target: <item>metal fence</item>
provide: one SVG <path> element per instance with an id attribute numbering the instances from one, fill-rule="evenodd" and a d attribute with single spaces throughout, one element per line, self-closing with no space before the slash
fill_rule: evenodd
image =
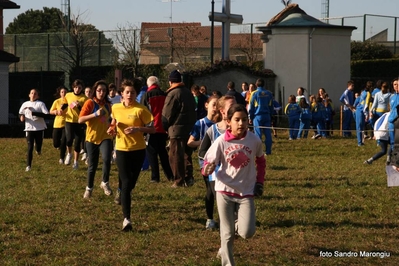
<path id="1" fill-rule="evenodd" d="M 4 50 L 15 55 L 20 58 L 19 62 L 10 65 L 10 72 L 37 71 L 67 71 L 72 65 L 87 66 L 110 66 L 120 64 L 124 64 L 135 61 L 142 64 L 166 64 L 172 62 L 187 64 L 210 63 L 211 45 L 210 39 L 211 35 L 211 26 L 187 26 L 171 27 L 164 23 L 158 23 L 163 26 L 148 28 L 144 30 L 137 28 L 131 28 L 123 31 L 119 30 L 80 33 L 78 41 L 64 33 L 32 34 L 4 35 Z M 398 17 L 383 16 L 366 14 L 362 16 L 353 16 L 327 19 L 328 23 L 340 25 L 353 26 L 358 27 L 352 34 L 352 40 L 364 41 L 369 39 L 383 44 L 390 48 L 393 53 L 398 53 Z M 256 30 L 256 26 L 266 25 L 266 22 L 238 25 L 232 25 L 230 39 L 230 60 L 252 62 L 262 60 L 262 43 L 260 39 L 261 33 Z M 221 60 L 221 25 L 215 25 L 214 40 L 214 60 Z M 120 41 L 128 35 L 132 36 L 127 44 Z"/>

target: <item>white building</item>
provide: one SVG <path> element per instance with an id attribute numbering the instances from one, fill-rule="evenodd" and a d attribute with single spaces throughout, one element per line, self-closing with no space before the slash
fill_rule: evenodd
<path id="1" fill-rule="evenodd" d="M 357 27 L 347 26 L 341 26 L 326 24 L 308 15 L 296 4 L 290 4 L 283 10 L 269 21 L 266 26 L 257 27 L 258 30 L 263 32 L 262 40 L 264 41 L 264 68 L 272 70 L 277 76 L 275 82 L 277 88 L 268 88 L 275 93 L 277 98 L 280 94 L 283 106 L 287 103 L 288 96 L 292 94 L 295 95 L 298 87 L 304 87 L 306 90 L 305 95 L 317 94 L 319 88 L 324 88 L 335 104 L 335 109 L 339 108 L 339 97 L 346 88 L 347 82 L 350 78 L 351 38 L 352 31 Z"/>

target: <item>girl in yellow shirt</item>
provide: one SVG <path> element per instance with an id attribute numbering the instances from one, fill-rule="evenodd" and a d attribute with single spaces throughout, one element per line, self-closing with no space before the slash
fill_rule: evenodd
<path id="1" fill-rule="evenodd" d="M 68 91 L 64 86 L 58 87 L 55 95 L 58 99 L 54 101 L 50 109 L 50 114 L 55 115 L 55 119 L 54 120 L 52 136 L 53 140 L 53 146 L 58 149 L 59 149 L 60 153 L 60 157 L 59 162 L 60 164 L 64 164 L 64 159 L 66 152 L 66 145 L 65 124 L 66 110 L 68 106 L 66 101 L 65 96 Z"/>
<path id="2" fill-rule="evenodd" d="M 136 98 L 142 86 L 141 81 L 137 79 L 131 80 L 124 79 L 121 85 L 121 90 L 122 102 L 112 105 L 112 120 L 111 125 L 108 130 L 108 134 L 116 135 L 116 162 L 118 169 L 121 192 L 121 202 L 124 218 L 122 230 L 127 231 L 132 229 L 130 218 L 131 212 L 131 192 L 134 188 L 138 179 L 145 156 L 146 150 L 146 144 L 144 138 L 144 133 L 151 134 L 155 133 L 155 128 L 153 125 L 153 117 L 150 111 L 143 105 L 136 102 Z"/>
<path id="3" fill-rule="evenodd" d="M 112 143 L 112 137 L 107 132 L 109 125 L 111 110 L 111 105 L 108 99 L 108 86 L 106 82 L 102 80 L 96 82 L 89 92 L 89 99 L 84 104 L 80 112 L 78 122 L 81 123 L 86 123 L 87 127 L 86 132 L 85 146 L 87 151 L 88 162 L 87 183 L 86 189 L 83 198 L 90 198 L 93 190 L 95 173 L 98 166 L 100 151 L 102 156 L 103 164 L 102 173 L 103 171 L 102 180 L 100 186 L 104 191 L 104 193 L 108 196 L 112 195 L 112 191 L 109 185 L 109 179 L 111 163 Z"/>
<path id="4" fill-rule="evenodd" d="M 71 161 L 72 155 L 72 150 L 74 151 L 73 154 L 74 163 L 73 164 L 73 169 L 76 170 L 78 169 L 78 158 L 81 146 L 84 130 L 84 126 L 78 123 L 79 115 L 81 109 L 83 105 L 87 98 L 82 91 L 84 86 L 83 80 L 76 79 L 72 85 L 73 91 L 66 94 L 65 98 L 68 104 L 66 115 L 66 119 L 65 130 L 66 134 L 67 144 L 68 153 L 64 161 L 65 165 L 69 165 Z M 73 143 L 75 145 L 72 147 Z"/>

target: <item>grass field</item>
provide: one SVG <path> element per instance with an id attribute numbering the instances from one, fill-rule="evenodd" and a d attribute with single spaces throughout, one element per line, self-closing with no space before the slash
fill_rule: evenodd
<path id="1" fill-rule="evenodd" d="M 0 265 L 221 265 L 216 256 L 219 244 L 219 231 L 205 231 L 204 226 L 206 220 L 204 204 L 205 186 L 197 170 L 196 182 L 193 187 L 172 189 L 164 177 L 159 185 L 150 183 L 150 174 L 147 170 L 141 174 L 137 187 L 133 192 L 132 209 L 133 231 L 126 233 L 121 231 L 123 217 L 121 207 L 113 202 L 114 197 L 105 196 L 99 186 L 101 179 L 98 170 L 92 198 L 88 201 L 82 198 L 86 183 L 86 167 L 83 163 L 78 171 L 73 171 L 72 166 L 58 165 L 58 151 L 53 148 L 50 138 L 45 140 L 42 155 L 34 155 L 31 172 L 25 172 L 26 141 L 22 139 L 0 139 Z M 399 265 L 399 228 L 398 188 L 388 188 L 386 184 L 385 157 L 367 166 L 362 162 L 379 150 L 374 140 L 367 141 L 365 147 L 358 147 L 355 139 L 334 138 L 330 139 L 288 141 L 286 133 L 274 140 L 273 154 L 267 157 L 265 191 L 263 197 L 256 199 L 257 217 L 257 232 L 252 239 L 235 241 L 235 258 L 237 265 Z M 115 190 L 117 183 L 117 169 L 113 164 L 111 175 L 111 187 Z M 371 254 L 362 252 L 384 252 L 385 257 L 363 257 Z"/>

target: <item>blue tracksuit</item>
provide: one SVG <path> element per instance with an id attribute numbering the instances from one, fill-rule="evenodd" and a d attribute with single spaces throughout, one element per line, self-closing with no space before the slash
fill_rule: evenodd
<path id="1" fill-rule="evenodd" d="M 353 114 L 351 109 L 345 105 L 344 105 L 343 110 L 343 116 L 344 114 L 343 123 L 343 137 L 347 137 L 351 136 L 351 126 Z M 348 104 L 353 106 L 354 102 L 354 96 L 352 91 L 348 89 L 347 88 L 343 94 L 342 94 L 340 98 L 340 102 L 344 104 Z"/>
<path id="2" fill-rule="evenodd" d="M 368 91 L 364 90 L 359 97 L 359 104 L 357 104 L 356 109 L 356 113 L 355 117 L 356 125 L 357 141 L 359 146 L 363 145 L 363 136 L 364 132 L 366 115 L 368 116 L 369 104 L 371 95 Z"/>
<path id="3" fill-rule="evenodd" d="M 256 91 L 251 95 L 251 99 L 249 105 L 249 118 L 252 120 L 255 134 L 262 140 L 262 134 L 264 134 L 265 138 L 266 154 L 271 154 L 272 143 L 271 130 L 271 117 L 273 113 L 274 109 L 273 102 L 273 96 L 271 92 L 267 90 L 262 87 L 258 87 Z"/>
<path id="4" fill-rule="evenodd" d="M 302 137 L 302 131 L 303 133 L 303 137 L 306 138 L 308 137 L 308 132 L 310 128 L 310 124 L 312 119 L 312 115 L 311 111 L 309 107 L 305 107 L 307 108 L 301 108 L 300 121 L 300 123 L 298 135 L 297 137 L 300 138 Z"/>
<path id="5" fill-rule="evenodd" d="M 317 129 L 317 134 L 322 135 L 320 136 L 325 137 L 327 136 L 326 133 L 325 123 L 327 116 L 326 108 L 325 108 L 324 104 L 323 104 L 319 102 L 319 104 L 318 102 L 313 110 L 312 116 L 313 120 L 316 125 Z"/>
<path id="6" fill-rule="evenodd" d="M 292 139 L 296 139 L 298 135 L 298 131 L 300 122 L 299 120 L 301 112 L 301 109 L 297 103 L 288 103 L 285 109 L 285 113 L 288 117 L 289 125 L 289 138 Z"/>
<path id="7" fill-rule="evenodd" d="M 397 110 L 399 103 L 399 94 L 397 93 L 396 93 L 392 95 L 390 99 L 390 113 L 388 119 L 389 124 L 388 125 L 389 134 L 390 140 L 391 150 L 393 150 L 395 137 L 394 127 L 394 123 L 397 118 L 398 118 L 398 110 Z"/>

